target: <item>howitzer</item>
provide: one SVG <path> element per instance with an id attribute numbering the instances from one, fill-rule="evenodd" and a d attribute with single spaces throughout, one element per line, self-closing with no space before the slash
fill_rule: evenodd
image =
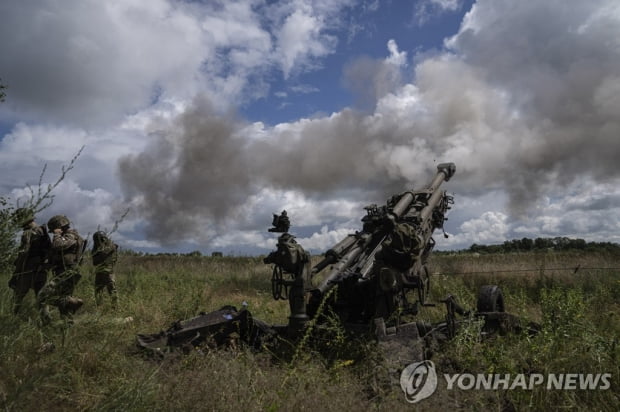
<path id="1" fill-rule="evenodd" d="M 479 292 L 476 310 L 464 310 L 452 295 L 440 301 L 446 306 L 446 321 L 435 325 L 419 322 L 403 323 L 401 315 L 416 315 L 422 306 L 436 306 L 427 301 L 430 284 L 429 256 L 435 245 L 433 235 L 436 230 L 443 230 L 447 212 L 453 203 L 453 198 L 440 188 L 443 182 L 449 181 L 457 171 L 454 163 L 442 163 L 437 166 L 437 173 L 426 187 L 418 190 L 409 190 L 391 197 L 384 206 L 370 205 L 365 208 L 366 214 L 362 219 L 362 230 L 347 236 L 327 251 L 323 259 L 313 266 L 291 266 L 284 253 L 278 253 L 284 234 L 278 241 L 278 250 L 265 259 L 265 263 L 275 263 L 274 272 L 278 270 L 291 274 L 292 280 L 286 280 L 282 275 L 273 277 L 274 288 L 290 288 L 288 295 L 291 311 L 287 332 L 288 337 L 298 336 L 311 318 L 319 322 L 326 308 L 337 315 L 348 330 L 368 330 L 370 325 L 381 341 L 398 332 L 410 343 L 410 339 L 430 335 L 441 340 L 453 337 L 463 320 L 457 320 L 456 316 L 481 318 L 485 321 L 484 331 L 518 329 L 518 320 L 504 311 L 503 298 L 500 288 L 492 285 L 483 286 Z M 313 282 L 321 278 L 316 287 L 311 286 Z M 416 292 L 413 300 L 409 296 L 409 292 Z"/>
<path id="2" fill-rule="evenodd" d="M 427 267 L 428 258 L 435 244 L 432 236 L 435 229 L 442 229 L 453 198 L 438 188 L 455 174 L 456 166 L 452 163 L 439 164 L 435 176 L 428 186 L 420 190 L 410 190 L 391 197 L 384 206 L 370 205 L 365 208 L 366 214 L 362 219 L 362 230 L 347 236 L 326 252 L 324 258 L 312 268 L 292 266 L 281 249 L 281 244 L 287 234 L 278 239 L 278 250 L 265 259 L 265 263 L 275 263 L 274 272 L 283 270 L 291 274 L 293 280 L 285 280 L 281 275 L 272 277 L 275 290 L 283 286 L 291 289 L 289 296 L 291 311 L 289 319 L 289 335 L 294 335 L 303 330 L 306 322 L 317 315 L 318 307 L 325 304 L 345 322 L 349 324 L 367 325 L 375 318 L 389 319 L 397 312 L 417 313 L 418 306 L 426 304 L 426 298 L 430 285 L 429 271 Z M 407 300 L 407 292 L 411 290 L 417 290 L 417 300 L 411 304 Z M 312 282 L 322 277 L 322 282 L 316 287 L 311 287 Z M 330 293 L 335 287 L 339 287 L 337 293 Z M 305 294 L 309 295 L 307 306 Z"/>
<path id="3" fill-rule="evenodd" d="M 318 326 L 332 314 L 337 315 L 341 323 L 348 331 L 367 333 L 372 331 L 389 354 L 395 354 L 400 360 L 402 354 L 411 361 L 426 357 L 422 342 L 448 339 L 453 337 L 461 324 L 472 319 L 484 319 L 483 333 L 519 329 L 518 319 L 504 312 L 502 291 L 496 286 L 484 286 L 480 289 L 476 310 L 464 310 L 451 295 L 441 301 L 446 307 L 446 321 L 434 324 L 422 322 L 404 322 L 404 315 L 416 315 L 422 306 L 435 306 L 427 302 L 430 285 L 429 257 L 435 245 L 432 234 L 443 227 L 447 212 L 453 203 L 453 198 L 440 188 L 443 182 L 449 181 L 457 170 L 453 163 L 444 163 L 437 166 L 437 173 L 427 186 L 419 190 L 409 190 L 391 197 L 384 206 L 370 205 L 365 208 L 366 214 L 362 219 L 362 230 L 348 235 L 325 253 L 323 258 L 313 267 L 309 255 L 286 230 L 278 239 L 277 249 L 264 259 L 264 263 L 273 264 L 272 291 L 274 299 L 289 299 L 290 315 L 287 325 L 266 325 L 254 319 L 253 329 L 262 341 L 275 334 L 294 340 L 306 335 L 310 319 Z M 173 346 L 177 334 L 187 332 L 196 343 L 195 334 L 208 335 L 216 328 L 227 329 L 232 319 L 243 315 L 244 310 L 235 311 L 226 317 L 204 314 L 191 320 L 192 327 L 172 328 L 164 334 L 144 335 L 138 340 L 142 347 L 151 348 L 164 342 Z M 411 302 L 408 294 L 413 291 L 417 292 Z M 249 344 L 256 347 L 254 338 Z"/>

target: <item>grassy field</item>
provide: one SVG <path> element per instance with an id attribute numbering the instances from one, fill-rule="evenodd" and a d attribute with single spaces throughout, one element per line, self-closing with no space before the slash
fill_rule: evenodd
<path id="1" fill-rule="evenodd" d="M 464 307 L 474 307 L 477 289 L 484 284 L 499 284 L 503 289 L 508 311 L 542 325 L 540 334 L 498 336 L 480 341 L 475 322 L 433 356 L 441 382 L 435 394 L 416 405 L 408 404 L 399 385 L 387 377 L 374 343 L 349 342 L 335 326 L 329 351 L 343 356 L 330 360 L 303 346 L 293 362 L 279 360 L 265 353 L 253 353 L 243 348 L 169 356 L 162 361 L 152 359 L 136 348 L 136 334 L 163 331 L 175 320 L 188 318 L 230 304 L 238 306 L 245 300 L 254 316 L 269 323 L 285 323 L 289 304 L 271 299 L 270 268 L 257 257 L 121 257 L 117 269 L 120 309 L 113 311 L 108 300 L 100 309 L 94 305 L 92 268 L 87 267 L 75 294 L 86 301 L 73 326 L 66 329 L 60 321 L 44 329 L 39 328 L 32 295 L 28 296 L 24 312 L 17 318 L 11 314 L 11 292 L 6 286 L 0 290 L 0 409 L 8 411 L 41 410 L 163 410 L 283 411 L 300 410 L 464 410 L 583 409 L 615 411 L 620 409 L 620 269 L 602 269 L 620 266 L 620 255 L 569 252 L 493 255 L 433 255 L 431 299 L 437 301 L 452 292 Z M 612 373 L 611 386 L 606 390 L 549 390 L 543 388 L 506 390 L 447 390 L 443 373 L 527 373 Z M 435 322 L 444 316 L 440 308 L 426 308 L 418 318 Z M 8 273 L 1 278 L 5 286 Z"/>

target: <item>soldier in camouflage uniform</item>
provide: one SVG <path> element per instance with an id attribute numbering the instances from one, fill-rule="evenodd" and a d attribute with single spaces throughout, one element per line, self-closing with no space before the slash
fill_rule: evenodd
<path id="1" fill-rule="evenodd" d="M 269 232 L 285 233 L 289 231 L 290 225 L 290 220 L 285 209 L 279 216 L 275 214 L 273 216 L 272 224 L 274 227 L 268 229 Z"/>
<path id="2" fill-rule="evenodd" d="M 381 245 L 381 250 L 375 255 L 379 287 L 377 291 L 379 295 L 376 300 L 377 304 L 375 310 L 378 317 L 389 318 L 399 306 L 400 292 L 402 292 L 405 279 L 413 265 L 424 242 L 417 234 L 413 225 L 407 222 L 391 222 L 391 231 Z"/>
<path id="3" fill-rule="evenodd" d="M 50 249 L 50 240 L 45 226 L 40 226 L 36 224 L 34 214 L 32 210 L 27 208 L 21 208 L 16 210 L 15 215 L 15 221 L 22 227 L 23 231 L 17 257 L 15 261 L 15 271 L 9 282 L 9 286 L 14 292 L 14 305 L 13 310 L 16 315 L 19 312 L 24 298 L 31 288 L 36 296 L 46 283 L 47 276 L 44 265 L 48 253 Z"/>
<path id="4" fill-rule="evenodd" d="M 118 303 L 117 289 L 115 284 L 114 267 L 116 263 L 118 255 L 118 246 L 108 237 L 106 233 L 102 231 L 98 231 L 93 236 L 94 244 L 92 250 L 92 259 L 95 270 L 95 295 L 97 306 L 101 305 L 102 301 L 102 293 L 105 288 L 111 297 L 113 307 L 116 308 Z"/>
<path id="5" fill-rule="evenodd" d="M 71 228 L 69 219 L 63 215 L 57 215 L 48 220 L 48 227 L 53 233 L 50 256 L 50 263 L 52 267 L 52 277 L 39 293 L 37 298 L 42 306 L 41 315 L 44 325 L 52 320 L 46 305 L 57 306 L 62 318 L 72 322 L 72 316 L 83 304 L 82 300 L 72 296 L 75 286 L 81 278 L 78 267 L 81 261 L 81 257 L 85 247 L 85 241 L 76 230 Z"/>

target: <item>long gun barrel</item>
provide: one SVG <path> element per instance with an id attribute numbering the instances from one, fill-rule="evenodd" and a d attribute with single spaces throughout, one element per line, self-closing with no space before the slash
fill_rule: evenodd
<path id="1" fill-rule="evenodd" d="M 313 266 L 312 273 L 313 275 L 323 270 L 327 266 L 335 262 L 349 250 L 358 240 L 357 235 L 349 235 L 342 240 L 332 248 L 328 250 L 325 254 L 326 257 L 314 267 Z"/>
<path id="2" fill-rule="evenodd" d="M 444 181 L 449 181 L 456 171 L 455 163 L 443 163 L 437 166 L 438 171 L 433 180 L 426 189 L 430 193 L 434 193 Z M 399 218 L 408 210 L 415 196 L 415 192 L 405 192 L 393 209 L 391 213 L 394 217 Z"/>
<path id="3" fill-rule="evenodd" d="M 414 273 L 419 271 L 433 247 L 432 233 L 435 229 L 443 227 L 446 213 L 453 198 L 438 189 L 444 181 L 449 181 L 456 172 L 455 163 L 442 163 L 437 166 L 437 172 L 430 184 L 423 189 L 407 191 L 391 198 L 386 206 L 380 207 L 373 205 L 366 207 L 368 214 L 362 220 L 364 226 L 362 231 L 347 236 L 326 252 L 324 258 L 312 268 L 310 276 L 314 277 L 329 267 L 329 270 L 321 283 L 312 293 L 314 299 L 324 296 L 330 289 L 345 279 L 356 278 L 358 282 L 364 282 L 373 275 L 376 259 L 382 249 L 382 245 L 399 222 L 406 222 L 414 227 L 417 239 L 420 244 L 416 256 L 412 256 Z"/>
<path id="4" fill-rule="evenodd" d="M 331 281 L 335 278 L 340 275 L 355 262 L 356 262 L 358 257 L 362 254 L 371 238 L 368 234 L 362 234 L 359 238 L 354 247 L 350 247 L 344 250 L 344 252 L 338 261 L 332 267 L 327 277 L 318 288 L 321 293 L 324 293 L 331 288 Z M 344 239 L 350 238 L 348 237 Z"/>

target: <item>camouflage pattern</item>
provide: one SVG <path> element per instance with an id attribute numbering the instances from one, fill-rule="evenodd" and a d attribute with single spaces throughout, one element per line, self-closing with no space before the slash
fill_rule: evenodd
<path id="1" fill-rule="evenodd" d="M 301 273 L 305 266 L 310 263 L 310 257 L 309 253 L 305 251 L 301 245 L 297 243 L 294 236 L 284 232 L 278 239 L 277 250 L 272 252 L 265 258 L 263 260 L 265 264 L 273 263 L 281 267 L 285 272 L 293 274 Z"/>
<path id="2" fill-rule="evenodd" d="M 70 320 L 73 313 L 82 305 L 82 300 L 70 296 L 73 294 L 75 286 L 81 278 L 78 266 L 81 261 L 81 257 L 85 243 L 85 241 L 75 229 L 65 227 L 61 233 L 54 233 L 51 247 L 49 260 L 51 267 L 52 277 L 39 293 L 38 297 L 41 307 L 41 316 L 44 323 L 48 323 L 51 319 L 48 311 L 46 305 L 56 306 L 59 310 L 62 317 Z"/>
<path id="3" fill-rule="evenodd" d="M 66 226 L 67 228 L 70 224 L 69 220 L 66 216 L 62 215 L 56 215 L 49 219 L 49 220 L 47 225 L 50 231 L 51 230 L 52 231 L 56 229 L 62 228 Z"/>
<path id="4" fill-rule="evenodd" d="M 376 300 L 376 316 L 387 318 L 396 311 L 400 303 L 400 295 L 407 275 L 417 259 L 424 244 L 413 225 L 407 222 L 393 222 L 391 231 L 381 244 L 381 250 L 375 255 L 375 269 L 379 288 L 377 290 L 378 296 Z"/>
<path id="5" fill-rule="evenodd" d="M 412 266 L 424 244 L 423 239 L 417 234 L 416 229 L 413 225 L 407 222 L 399 222 L 393 224 L 393 229 L 381 245 L 381 250 L 377 255 L 377 259 L 387 262 L 394 268 L 401 271 L 406 271 Z"/>
<path id="6" fill-rule="evenodd" d="M 118 258 L 118 247 L 104 232 L 98 231 L 93 236 L 94 244 L 92 250 L 92 259 L 95 270 L 95 296 L 97 305 L 102 305 L 103 291 L 105 288 L 111 297 L 113 307 L 117 307 L 118 301 L 118 296 L 115 282 L 114 267 Z"/>
<path id="7" fill-rule="evenodd" d="M 25 224 L 21 238 L 20 244 L 17 257 L 14 263 L 15 267 L 15 271 L 9 282 L 9 286 L 14 292 L 14 313 L 17 314 L 21 307 L 22 301 L 31 288 L 36 296 L 45 284 L 47 277 L 45 266 L 46 259 L 50 249 L 50 239 L 44 226 L 40 226 L 34 223 L 34 219 L 27 218 L 22 220 Z"/>
<path id="8" fill-rule="evenodd" d="M 54 269 L 54 273 L 57 275 L 69 270 L 77 269 L 77 267 L 80 262 L 85 241 L 75 229 L 69 228 L 60 233 L 54 233 L 51 246 L 50 261 Z"/>

